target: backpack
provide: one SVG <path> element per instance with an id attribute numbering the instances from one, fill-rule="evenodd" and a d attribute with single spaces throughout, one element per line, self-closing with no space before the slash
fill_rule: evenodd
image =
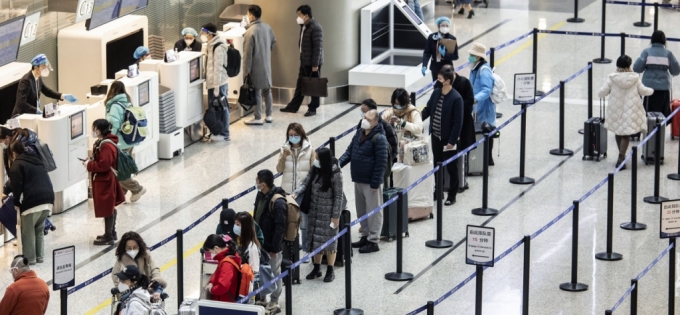
<path id="1" fill-rule="evenodd" d="M 240 52 L 236 49 L 235 49 L 233 45 L 228 45 L 227 50 L 227 65 L 222 67 L 227 71 L 228 77 L 233 77 L 237 76 L 240 72 L 241 64 L 241 60 L 242 58 Z M 216 48 L 222 44 L 219 42 L 213 46 L 213 55 Z"/>
<path id="2" fill-rule="evenodd" d="M 133 174 L 135 174 L 139 172 L 138 168 L 135 161 L 130 154 L 124 151 L 121 151 L 115 143 L 109 139 L 105 139 L 97 146 L 99 151 L 104 143 L 110 143 L 116 148 L 117 152 L 117 169 L 111 169 L 119 182 L 124 181 L 131 178 Z"/>
<path id="3" fill-rule="evenodd" d="M 52 152 L 47 144 L 43 144 L 38 140 L 36 140 L 35 147 L 38 155 L 42 162 L 45 168 L 48 173 L 57 169 L 56 164 L 54 160 Z"/>
<path id="4" fill-rule="evenodd" d="M 392 171 L 393 161 L 392 154 L 393 154 L 391 146 L 387 141 L 388 153 L 387 164 L 384 176 L 384 186 L 382 187 L 386 188 L 389 187 L 389 183 L 390 181 L 389 179 Z M 377 138 L 379 134 L 375 134 L 372 138 L 372 144 L 375 145 L 377 141 Z"/>
<path id="5" fill-rule="evenodd" d="M 490 96 L 491 100 L 494 104 L 499 104 L 508 99 L 507 92 L 506 84 L 500 76 L 495 73 L 495 68 L 493 69 L 487 66 L 482 66 L 482 68 L 488 68 L 492 73 L 494 81 L 492 92 Z"/>
<path id="6" fill-rule="evenodd" d="M 218 135 L 222 133 L 225 128 L 224 120 L 225 118 L 225 108 L 226 96 L 220 95 L 219 97 L 215 97 L 208 107 L 204 116 L 203 121 L 206 126 L 209 130 L 212 135 Z"/>
<path id="7" fill-rule="evenodd" d="M 276 200 L 283 199 L 286 201 L 287 207 L 286 226 L 286 230 L 283 237 L 285 241 L 295 241 L 298 234 L 298 231 L 301 223 L 301 219 L 300 208 L 295 200 L 289 195 L 284 197 L 284 196 L 279 194 L 275 194 L 272 198 L 270 204 L 270 209 L 273 209 L 274 204 Z"/>
<path id="8" fill-rule="evenodd" d="M 228 296 L 229 294 L 234 301 L 238 301 L 238 299 L 248 296 L 251 291 L 251 284 L 254 278 L 254 274 L 252 269 L 249 264 L 243 262 L 240 266 L 231 258 L 234 256 L 227 256 L 221 261 L 228 263 L 236 268 L 238 291 L 236 295 L 234 292 L 227 292 Z"/>
<path id="9" fill-rule="evenodd" d="M 140 107 L 133 106 L 125 107 L 120 101 L 113 104 L 116 104 L 120 106 L 124 109 L 124 120 L 120 128 L 120 132 L 124 141 L 130 145 L 135 145 L 144 141 L 149 132 L 147 127 L 148 123 L 144 109 Z"/>

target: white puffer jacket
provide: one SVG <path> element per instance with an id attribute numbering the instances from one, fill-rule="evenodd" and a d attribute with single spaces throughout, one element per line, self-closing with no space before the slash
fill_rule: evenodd
<path id="1" fill-rule="evenodd" d="M 282 146 L 278 164 L 277 165 L 277 171 L 283 173 L 281 186 L 288 194 L 292 193 L 307 176 L 313 166 L 313 162 L 316 158 L 316 153 L 309 141 L 305 140 L 304 139 L 300 149 L 299 147 L 296 157 L 293 149 L 288 141 Z M 292 152 L 287 156 L 283 156 L 285 151 Z"/>
<path id="2" fill-rule="evenodd" d="M 606 82 L 600 90 L 599 97 L 603 98 L 609 95 L 609 101 L 606 112 L 606 116 L 604 124 L 605 128 L 617 135 L 631 135 L 642 131 L 647 132 L 646 114 L 641 97 L 653 94 L 653 89 L 644 86 L 641 81 L 639 74 L 632 72 L 618 72 L 610 74 Z"/>

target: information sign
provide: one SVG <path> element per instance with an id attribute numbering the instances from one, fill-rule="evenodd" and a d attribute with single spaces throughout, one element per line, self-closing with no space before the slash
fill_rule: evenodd
<path id="1" fill-rule="evenodd" d="M 521 73 L 519 74 L 515 74 L 514 79 L 514 86 L 513 103 L 514 105 L 529 104 L 535 104 L 536 84 L 536 74 L 532 73 Z"/>
<path id="2" fill-rule="evenodd" d="M 493 267 L 495 255 L 494 251 L 495 243 L 495 228 L 467 225 L 466 242 L 466 262 L 467 264 Z"/>
<path id="3" fill-rule="evenodd" d="M 40 18 L 40 11 L 26 17 L 24 21 L 23 30 L 21 38 L 20 46 L 24 45 L 35 40 L 37 33 L 38 26 Z"/>
<path id="4" fill-rule="evenodd" d="M 669 200 L 661 203 L 660 226 L 660 238 L 671 238 L 680 236 L 680 200 Z"/>
<path id="5" fill-rule="evenodd" d="M 94 4 L 94 0 L 79 0 L 78 5 L 76 9 L 76 17 L 75 22 L 77 23 L 88 19 L 91 18 L 93 12 Z"/>
<path id="6" fill-rule="evenodd" d="M 71 246 L 53 250 L 53 290 L 61 290 L 75 285 L 75 246 Z"/>

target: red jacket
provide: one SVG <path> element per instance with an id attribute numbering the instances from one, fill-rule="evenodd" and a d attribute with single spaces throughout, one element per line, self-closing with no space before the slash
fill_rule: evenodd
<path id="1" fill-rule="evenodd" d="M 47 309 L 50 293 L 45 281 L 37 277 L 35 271 L 29 271 L 21 274 L 15 282 L 9 285 L 6 290 L 4 296 L 0 302 L 0 314 L 5 315 L 45 314 Z"/>
<path id="2" fill-rule="evenodd" d="M 98 149 L 101 140 L 96 142 L 93 151 L 93 159 L 87 163 L 87 171 L 91 173 L 92 187 L 92 195 L 94 203 L 95 215 L 98 218 L 108 217 L 112 215 L 115 207 L 125 201 L 124 193 L 111 168 L 117 169 L 117 148 L 113 145 L 109 143 L 102 144 L 100 149 Z M 114 143 L 118 143 L 118 136 L 110 134 L 104 138 L 112 140 Z"/>
<path id="3" fill-rule="evenodd" d="M 241 268 L 241 259 L 237 252 L 234 256 L 226 256 L 228 250 L 224 250 L 213 258 L 219 262 L 218 266 L 210 281 L 213 285 L 211 292 L 213 300 L 225 302 L 236 302 L 239 297 L 239 293 L 243 293 L 247 294 L 249 290 L 249 285 L 253 278 L 252 271 L 248 272 L 243 272 L 241 275 L 241 285 L 238 278 Z"/>

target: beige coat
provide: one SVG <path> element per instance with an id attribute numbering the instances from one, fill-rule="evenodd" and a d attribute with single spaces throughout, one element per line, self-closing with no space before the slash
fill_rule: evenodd
<path id="1" fill-rule="evenodd" d="M 302 147 L 297 152 L 297 156 L 293 153 L 294 151 L 287 140 L 283 146 L 282 146 L 276 170 L 282 173 L 282 182 L 280 186 L 287 193 L 292 193 L 307 176 L 313 165 L 313 163 L 316 158 L 316 153 L 313 146 L 306 140 L 302 140 Z M 287 156 L 283 156 L 285 151 L 292 152 Z"/>
<path id="2" fill-rule="evenodd" d="M 384 120 L 391 124 L 397 136 L 397 140 L 401 141 L 405 134 L 409 134 L 412 136 L 420 136 L 423 132 L 423 123 L 421 114 L 414 105 L 409 105 L 405 110 L 396 110 L 393 108 L 386 109 L 381 116 L 383 120 Z M 396 123 L 391 123 L 391 118 L 394 116 L 398 117 L 400 120 Z"/>
<path id="3" fill-rule="evenodd" d="M 150 255 L 145 258 L 139 257 L 134 261 L 130 256 L 124 253 L 121 260 L 116 259 L 112 272 L 112 276 L 114 287 L 117 287 L 119 280 L 116 274 L 120 272 L 125 266 L 132 265 L 136 265 L 142 274 L 147 276 L 149 279 L 149 281 L 155 281 L 161 285 L 164 290 L 167 286 L 167 283 L 161 275 L 160 269 L 157 267 L 151 257 Z"/>
<path id="4" fill-rule="evenodd" d="M 646 112 L 643 106 L 641 97 L 653 94 L 653 89 L 644 86 L 640 79 L 639 74 L 632 72 L 617 72 L 609 75 L 606 82 L 599 91 L 599 97 L 604 98 L 609 94 L 609 100 L 606 112 L 604 127 L 615 134 L 620 136 L 635 134 L 642 131 L 647 132 Z"/>

